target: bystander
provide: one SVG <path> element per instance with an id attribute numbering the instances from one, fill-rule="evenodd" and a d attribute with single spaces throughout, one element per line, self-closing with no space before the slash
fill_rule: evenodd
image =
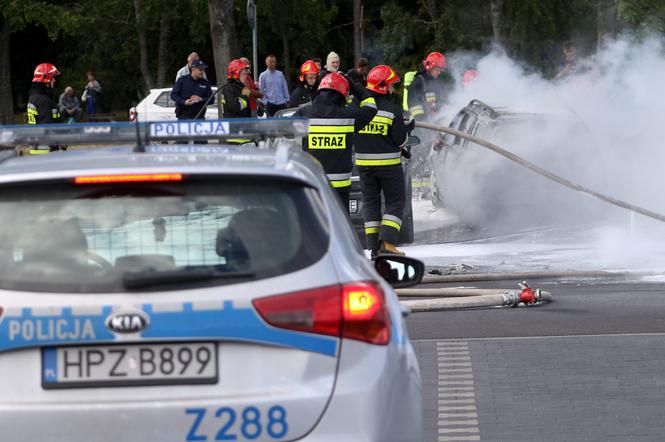
<path id="1" fill-rule="evenodd" d="M 193 62 L 200 60 L 198 53 L 192 51 L 187 58 L 187 64 L 184 66 L 177 72 L 175 80 L 177 82 L 180 77 L 191 74 L 191 66 Z M 207 80 L 207 76 L 206 76 L 205 71 L 203 78 Z"/>
<path id="2" fill-rule="evenodd" d="M 365 85 L 367 80 L 368 60 L 363 57 L 358 59 L 355 67 L 351 69 L 347 72 L 347 76 L 360 84 Z"/>
<path id="3" fill-rule="evenodd" d="M 246 64 L 248 71 L 248 75 L 241 76 L 242 81 L 244 86 L 249 89 L 250 93 L 249 100 L 249 106 L 252 116 L 255 117 L 263 115 L 263 109 L 259 109 L 258 102 L 264 95 L 262 91 L 258 88 L 251 75 L 251 64 L 248 58 L 242 57 L 239 59 Z"/>
<path id="4" fill-rule="evenodd" d="M 285 109 L 289 100 L 289 93 L 285 78 L 282 72 L 276 69 L 277 60 L 273 54 L 266 57 L 266 63 L 267 69 L 259 75 L 259 86 L 264 95 L 263 100 L 267 116 L 272 117 L 278 110 Z"/>
<path id="5" fill-rule="evenodd" d="M 79 101 L 75 95 L 72 86 L 67 86 L 64 92 L 60 95 L 58 104 L 60 115 L 63 121 L 67 123 L 73 123 L 80 120 L 83 112 L 80 106 Z"/>
<path id="6" fill-rule="evenodd" d="M 88 71 L 87 76 L 88 82 L 83 93 L 82 98 L 86 105 L 86 113 L 89 115 L 93 115 L 97 113 L 100 109 L 100 101 L 102 90 L 100 83 L 96 80 L 92 71 Z"/>

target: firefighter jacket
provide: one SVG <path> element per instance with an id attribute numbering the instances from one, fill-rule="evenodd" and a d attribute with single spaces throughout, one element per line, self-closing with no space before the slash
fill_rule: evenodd
<path id="1" fill-rule="evenodd" d="M 333 188 L 343 188 L 351 186 L 353 138 L 354 133 L 363 128 L 373 119 L 377 111 L 374 97 L 367 97 L 362 100 L 360 106 L 352 105 L 346 106 L 344 96 L 338 92 L 324 89 L 320 91 L 312 105 L 300 108 L 295 115 L 309 118 L 309 135 L 303 139 L 303 150 L 314 156 L 322 165 Z"/>
<path id="2" fill-rule="evenodd" d="M 229 79 L 226 84 L 222 88 L 222 100 L 223 118 L 250 118 L 252 115 L 248 96 L 242 94 L 243 88 L 245 87 L 238 79 Z"/>
<path id="3" fill-rule="evenodd" d="M 378 94 L 372 93 L 376 101 L 378 111 L 371 121 L 355 135 L 354 141 L 355 157 L 355 164 L 359 167 L 378 167 L 393 166 L 401 164 L 401 148 L 408 140 L 408 130 L 404 122 L 402 110 L 399 105 L 394 102 L 390 94 Z"/>
<path id="4" fill-rule="evenodd" d="M 316 84 L 312 87 L 306 84 L 300 84 L 291 94 L 288 104 L 288 107 L 297 107 L 301 105 L 306 103 L 313 102 L 315 98 L 317 93 Z"/>
<path id="5" fill-rule="evenodd" d="M 416 74 L 408 89 L 408 103 L 409 111 L 416 120 L 423 120 L 434 114 L 442 108 L 444 92 L 444 88 L 442 80 L 433 77 L 423 69 Z"/>
<path id="6" fill-rule="evenodd" d="M 195 79 L 189 74 L 179 78 L 172 89 L 170 96 L 172 100 L 176 103 L 176 117 L 179 119 L 193 119 L 200 113 L 199 118 L 205 118 L 205 105 L 212 94 L 212 90 L 209 82 L 205 78 Z M 184 103 L 189 99 L 195 95 L 201 97 L 202 101 L 188 105 Z"/>
<path id="7" fill-rule="evenodd" d="M 29 92 L 29 97 L 27 107 L 27 124 L 44 124 L 60 122 L 60 117 L 58 105 L 53 99 L 52 90 L 44 83 L 33 83 Z"/>

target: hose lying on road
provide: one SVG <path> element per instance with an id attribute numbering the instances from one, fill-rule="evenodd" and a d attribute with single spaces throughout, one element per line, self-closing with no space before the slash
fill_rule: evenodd
<path id="1" fill-rule="evenodd" d="M 516 307 L 524 302 L 520 291 L 510 290 L 503 291 L 497 290 L 484 290 L 484 294 L 459 296 L 450 298 L 444 297 L 433 299 L 402 300 L 401 304 L 406 307 L 412 312 L 427 312 L 456 309 L 498 307 Z M 524 305 L 539 305 L 545 302 L 552 302 L 552 293 L 536 290 L 535 302 Z M 405 291 L 401 290 L 397 292 L 400 297 Z M 433 290 L 446 290 L 444 289 L 430 289 Z M 432 291 L 429 296 L 435 295 Z M 495 293 L 485 293 L 490 291 Z"/>
<path id="2" fill-rule="evenodd" d="M 395 290 L 399 297 L 468 297 L 484 295 L 495 294 L 501 290 L 495 289 L 463 288 L 404 288 Z"/>
<path id="3" fill-rule="evenodd" d="M 536 279 L 547 278 L 628 278 L 634 277 L 662 275 L 662 272 L 640 272 L 618 271 L 534 271 L 530 272 L 512 272 L 490 273 L 474 273 L 451 275 L 439 275 L 425 276 L 419 284 L 453 283 L 514 280 Z"/>
<path id="4" fill-rule="evenodd" d="M 552 173 L 524 159 L 519 156 L 485 140 L 451 128 L 423 122 L 416 122 L 416 127 L 447 133 L 470 141 L 488 149 L 522 166 L 527 168 L 540 175 L 568 188 L 593 196 L 601 200 L 614 205 L 643 215 L 665 223 L 665 215 L 613 198 L 582 186 Z"/>

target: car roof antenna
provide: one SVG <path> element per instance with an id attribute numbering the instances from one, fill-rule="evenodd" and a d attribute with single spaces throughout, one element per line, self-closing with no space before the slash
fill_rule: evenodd
<path id="1" fill-rule="evenodd" d="M 135 123 L 136 135 L 136 145 L 132 151 L 140 153 L 145 153 L 146 151 L 144 142 L 141 137 L 140 131 L 139 118 L 139 114 L 137 108 L 138 103 L 134 102 L 133 105 L 135 112 L 135 120 L 134 118 Z"/>

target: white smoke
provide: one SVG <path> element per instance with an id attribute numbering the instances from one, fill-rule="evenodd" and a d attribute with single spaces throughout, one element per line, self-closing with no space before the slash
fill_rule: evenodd
<path id="1" fill-rule="evenodd" d="M 563 177 L 609 195 L 660 213 L 665 213 L 665 142 L 665 83 L 660 76 L 665 70 L 665 46 L 661 39 L 655 37 L 639 40 L 625 37 L 608 44 L 594 55 L 578 60 L 578 72 L 559 81 L 546 79 L 512 60 L 505 53 L 496 50 L 484 56 L 466 53 L 448 55 L 450 73 L 457 81 L 439 118 L 439 124 L 448 125 L 458 111 L 474 98 L 495 107 L 520 114 L 539 114 L 530 123 L 477 134 Z M 603 252 L 615 256 L 642 255 L 641 250 L 626 251 L 627 242 L 639 236 L 641 245 L 651 242 L 645 232 L 663 231 L 664 224 L 614 208 L 569 190 L 552 190 L 557 186 L 527 171 L 513 172 L 519 168 L 508 164 L 506 159 L 475 145 L 470 145 L 454 160 L 447 159 L 447 166 L 437 165 L 442 174 L 447 192 L 445 204 L 462 212 L 471 221 L 513 223 L 517 217 L 528 228 L 530 213 L 543 212 L 549 220 L 573 222 L 587 208 L 592 207 L 596 215 L 594 222 L 597 226 L 618 225 L 620 229 L 603 230 L 597 238 Z M 495 217 L 493 205 L 516 203 L 521 209 L 510 218 Z M 461 77 L 472 61 L 480 75 L 470 85 L 462 88 Z M 495 171 L 511 170 L 508 177 Z M 497 195 L 506 195 L 506 200 L 497 199 Z M 534 216 L 534 224 L 544 222 Z"/>

